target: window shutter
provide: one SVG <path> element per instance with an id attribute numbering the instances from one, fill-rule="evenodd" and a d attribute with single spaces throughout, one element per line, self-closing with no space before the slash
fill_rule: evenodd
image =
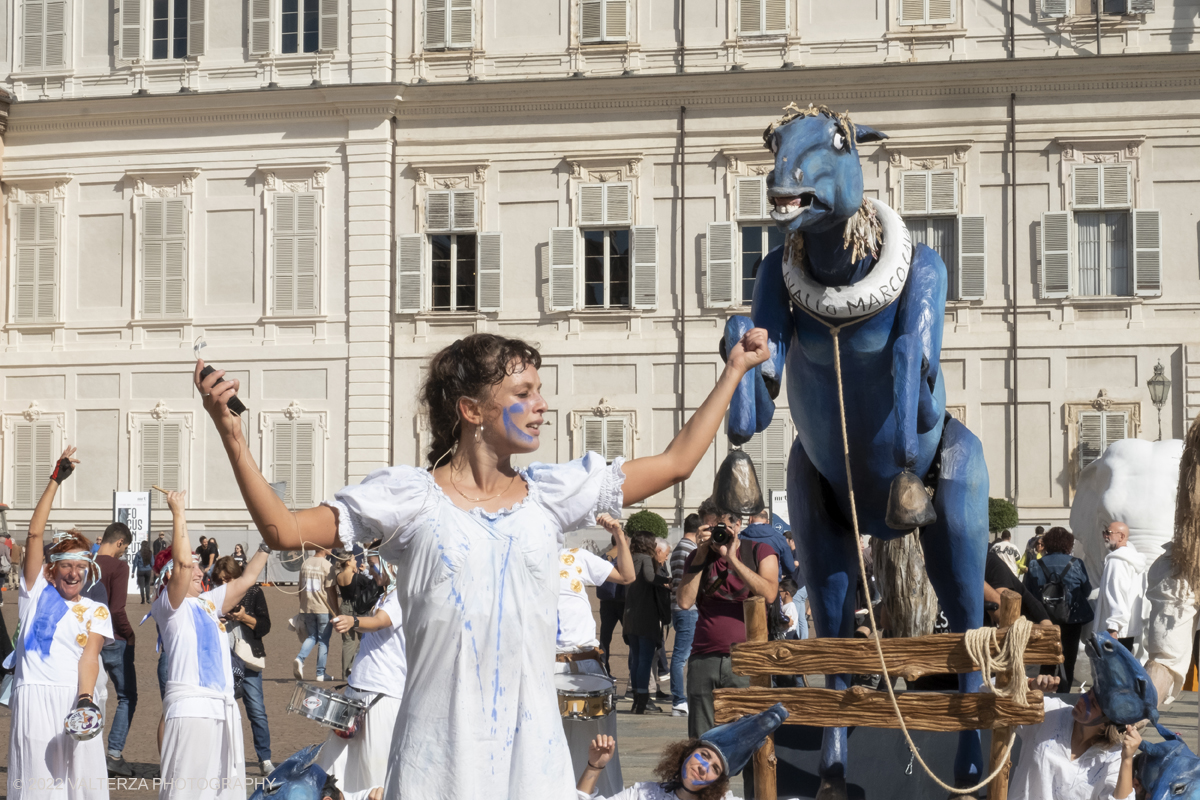
<path id="1" fill-rule="evenodd" d="M 447 6 L 448 0 L 425 0 L 425 49 L 441 49 L 447 47 Z"/>
<path id="2" fill-rule="evenodd" d="M 147 422 L 142 425 L 141 452 L 141 490 L 151 492 L 153 505 L 157 508 L 164 508 L 165 504 L 161 494 L 153 491 L 152 487 L 156 485 L 169 490 L 180 490 L 182 481 L 181 424 L 171 422 Z"/>
<path id="3" fill-rule="evenodd" d="M 119 51 L 121 60 L 131 61 L 142 58 L 142 0 L 121 0 L 120 23 L 120 36 Z M 263 4 L 269 8 L 270 0 L 260 0 Z"/>
<path id="4" fill-rule="evenodd" d="M 1100 457 L 1104 449 L 1104 414 L 1100 412 L 1081 412 L 1079 416 L 1079 461 L 1081 469 Z"/>
<path id="5" fill-rule="evenodd" d="M 477 310 L 481 312 L 500 312 L 502 292 L 502 234 L 497 232 L 478 234 L 477 253 L 477 285 L 476 298 Z"/>
<path id="6" fill-rule="evenodd" d="M 1135 284 L 1135 295 L 1140 296 L 1157 296 L 1162 294 L 1161 277 L 1161 224 L 1159 210 L 1133 210 L 1133 241 Z"/>
<path id="7" fill-rule="evenodd" d="M 426 232 L 445 232 L 450 230 L 452 222 L 451 209 L 451 191 L 432 191 L 427 193 L 426 200 Z"/>
<path id="8" fill-rule="evenodd" d="M 313 313 L 317 312 L 318 254 L 319 239 L 318 230 L 318 203 L 316 194 L 299 194 L 296 198 L 296 237 L 295 300 L 293 310 L 298 313 Z"/>
<path id="9" fill-rule="evenodd" d="M 56 240 L 57 208 L 50 204 L 37 206 L 37 223 L 39 244 L 37 255 L 36 298 L 36 317 L 38 321 L 51 321 L 56 319 L 55 309 L 56 303 L 56 269 L 57 253 Z"/>
<path id="10" fill-rule="evenodd" d="M 1100 176 L 1100 165 L 1078 165 L 1073 168 L 1073 208 L 1077 209 L 1094 208 L 1100 208 L 1102 204 Z"/>
<path id="11" fill-rule="evenodd" d="M 900 5 L 900 23 L 909 25 L 916 24 L 923 24 L 925 21 L 926 0 L 901 0 Z"/>
<path id="12" fill-rule="evenodd" d="M 733 244 L 736 231 L 733 223 L 708 223 L 706 241 L 707 282 L 706 293 L 708 307 L 717 308 L 727 307 L 733 304 L 734 264 Z"/>
<path id="13" fill-rule="evenodd" d="M 604 7 L 604 41 L 624 41 L 629 38 L 628 29 L 628 0 L 605 0 Z"/>
<path id="14" fill-rule="evenodd" d="M 274 313 L 279 314 L 292 312 L 296 278 L 295 259 L 296 261 L 295 215 L 296 195 L 289 193 L 277 193 L 275 199 L 274 276 Z"/>
<path id="15" fill-rule="evenodd" d="M 27 71 L 36 71 L 42 69 L 44 61 L 45 32 L 45 7 L 42 0 L 26 0 L 23 6 L 22 51 L 22 66 Z"/>
<path id="16" fill-rule="evenodd" d="M 626 440 L 625 431 L 626 427 L 624 418 L 610 416 L 602 419 L 605 427 L 604 456 L 606 461 L 611 463 L 614 459 L 626 457 Z"/>
<path id="17" fill-rule="evenodd" d="M 294 458 L 293 475 L 294 481 L 291 498 L 295 508 L 308 508 L 314 504 L 314 480 L 316 468 L 315 457 L 315 424 L 307 421 L 295 421 L 293 425 L 295 439 L 293 449 Z"/>
<path id="18" fill-rule="evenodd" d="M 397 237 L 397 313 L 418 313 L 422 310 L 424 234 L 407 234 Z"/>
<path id="19" fill-rule="evenodd" d="M 770 491 L 786 489 L 786 474 L 788 458 L 787 424 L 780 414 L 770 424 L 759 436 L 762 440 L 762 468 L 758 475 L 759 481 L 765 497 L 770 498 Z"/>
<path id="20" fill-rule="evenodd" d="M 578 219 L 580 225 L 601 225 L 604 221 L 604 184 L 581 184 L 579 188 Z"/>
<path id="21" fill-rule="evenodd" d="M 597 453 L 603 457 L 606 439 L 605 432 L 605 419 L 597 417 L 589 417 L 584 420 L 584 451 Z"/>
<path id="22" fill-rule="evenodd" d="M 1063 18 L 1067 16 L 1068 12 L 1068 4 L 1072 0 L 1041 0 L 1041 17 L 1053 19 Z"/>
<path id="23" fill-rule="evenodd" d="M 339 29 L 338 0 L 320 0 L 319 10 L 320 14 L 319 25 L 319 49 L 325 52 L 335 51 L 338 47 Z"/>
<path id="24" fill-rule="evenodd" d="M 632 307 L 636 309 L 652 309 L 657 307 L 657 226 L 633 226 L 632 231 L 632 301 Z"/>
<path id="25" fill-rule="evenodd" d="M 958 172 L 951 170 L 929 172 L 929 180 L 930 194 L 929 209 L 930 213 L 958 213 Z"/>
<path id="26" fill-rule="evenodd" d="M 49 0 L 45 4 L 43 67 L 48 68 L 56 67 L 65 65 L 66 29 L 66 5 L 65 0 Z"/>
<path id="27" fill-rule="evenodd" d="M 163 314 L 168 315 L 183 315 L 186 307 L 186 217 L 187 212 L 185 201 L 181 198 L 164 199 L 164 233 L 166 239 L 163 250 Z"/>
<path id="28" fill-rule="evenodd" d="M 764 0 L 764 33 L 785 33 L 789 32 L 788 19 L 788 0 Z"/>
<path id="29" fill-rule="evenodd" d="M 567 311 L 574 310 L 576 303 L 576 233 L 574 227 L 550 228 L 550 311 Z"/>
<path id="30" fill-rule="evenodd" d="M 627 183 L 608 183 L 602 185 L 604 189 L 604 223 L 607 225 L 632 224 L 631 185 Z"/>
<path id="31" fill-rule="evenodd" d="M 289 508 L 295 508 L 294 491 L 296 482 L 293 470 L 294 460 L 294 443 L 296 422 L 280 420 L 274 423 L 273 438 L 273 462 L 274 466 L 273 475 L 275 483 L 285 482 L 284 501 Z"/>
<path id="32" fill-rule="evenodd" d="M 929 171 L 907 171 L 901 174 L 900 186 L 901 190 L 901 215 L 921 215 L 929 213 Z"/>
<path id="33" fill-rule="evenodd" d="M 744 35 L 752 35 L 762 33 L 763 0 L 739 0 L 739 34 Z"/>
<path id="34" fill-rule="evenodd" d="M 1131 172 L 1129 164 L 1106 164 L 1099 165 L 1101 169 L 1103 197 L 1102 204 L 1103 208 L 1128 208 L 1131 204 Z"/>
<path id="35" fill-rule="evenodd" d="M 250 0 L 249 7 L 249 47 L 251 55 L 268 54 L 271 48 L 271 26 L 270 13 L 272 0 Z"/>
<path id="36" fill-rule="evenodd" d="M 742 220 L 762 220 L 767 218 L 765 177 L 753 177 L 751 178 L 739 178 L 736 185 L 737 193 L 737 219 Z"/>
<path id="37" fill-rule="evenodd" d="M 56 281 L 57 253 L 57 208 L 54 204 L 18 205 L 16 225 L 16 252 L 14 322 L 44 322 L 56 320 Z"/>
<path id="38" fill-rule="evenodd" d="M 38 424 L 20 424 L 13 428 L 13 478 L 12 503 L 15 508 L 33 508 L 40 496 L 37 492 L 37 485 L 48 478 L 54 456 L 51 451 L 53 430 L 51 425 L 47 423 Z"/>
<path id="39" fill-rule="evenodd" d="M 181 473 L 181 425 L 177 423 L 163 422 L 161 426 L 162 434 L 162 452 L 160 462 L 160 486 L 165 489 L 178 491 L 182 488 Z"/>
<path id="40" fill-rule="evenodd" d="M 594 43 L 602 41 L 604 29 L 604 0 L 582 0 L 581 7 L 580 30 L 580 43 Z"/>
<path id="41" fill-rule="evenodd" d="M 450 0 L 449 18 L 450 18 L 448 46 L 454 48 L 471 48 L 474 43 L 474 14 L 471 0 Z"/>
<path id="42" fill-rule="evenodd" d="M 957 246 L 958 300 L 984 300 L 986 292 L 986 231 L 985 218 L 981 216 L 958 216 Z"/>
<path id="43" fill-rule="evenodd" d="M 928 5 L 927 24 L 943 24 L 952 23 L 955 18 L 954 10 L 955 0 L 928 0 Z"/>
<path id="44" fill-rule="evenodd" d="M 457 231 L 468 232 L 475 231 L 477 227 L 477 204 L 476 193 L 471 190 L 455 190 L 450 193 L 452 202 L 452 230 Z"/>
<path id="45" fill-rule="evenodd" d="M 188 7 L 188 23 L 187 52 L 188 56 L 195 56 L 203 54 L 205 50 L 205 28 L 206 0 L 189 0 Z"/>
<path id="46" fill-rule="evenodd" d="M 1125 412 L 1111 412 L 1104 412 L 1104 445 L 1105 449 L 1113 443 L 1127 437 L 1127 416 Z"/>
<path id="47" fill-rule="evenodd" d="M 163 311 L 162 295 L 163 291 L 163 244 L 161 240 L 163 233 L 163 200 L 149 199 L 143 201 L 143 258 L 142 283 L 143 295 L 142 312 L 148 316 L 160 316 Z"/>
<path id="48" fill-rule="evenodd" d="M 1042 265 L 1040 294 L 1042 298 L 1062 298 L 1068 295 L 1070 288 L 1070 271 L 1071 261 L 1070 242 L 1071 212 L 1043 212 L 1041 220 L 1041 257 Z"/>

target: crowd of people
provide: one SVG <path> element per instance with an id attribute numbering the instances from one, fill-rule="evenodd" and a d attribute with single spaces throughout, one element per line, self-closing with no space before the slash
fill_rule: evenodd
<path id="1" fill-rule="evenodd" d="M 229 402 L 239 387 L 219 370 L 195 380 L 264 543 L 249 557 L 240 545 L 223 557 L 214 538 L 188 539 L 184 492 L 166 492 L 174 528 L 127 553 L 133 538 L 121 522 L 109 526 L 95 545 L 76 530 L 42 541 L 58 487 L 80 466 L 73 447 L 64 451 L 33 514 L 24 548 L 0 541 L 19 585 L 8 780 L 9 797 L 95 798 L 107 797 L 107 775 L 132 774 L 122 754 L 139 695 L 133 657 L 136 635 L 127 604 L 131 576 L 159 639 L 161 797 L 245 797 L 246 768 L 237 698 L 244 703 L 261 772 L 274 770 L 262 682 L 271 618 L 259 580 L 271 549 L 311 551 L 299 570 L 300 613 L 291 623 L 302 640 L 291 669 L 300 682 L 316 649 L 315 683 L 334 681 L 327 650 L 334 631 L 342 636 L 343 697 L 360 709 L 347 730 L 332 730 L 312 762 L 331 780 L 322 796 L 351 798 L 572 797 L 716 799 L 750 756 L 729 749 L 730 729 L 715 724 L 714 691 L 750 684 L 732 670 L 731 649 L 746 638 L 744 601 L 764 598 L 772 638 L 806 638 L 811 630 L 803 570 L 789 526 L 763 509 L 744 516 L 710 498 L 684 520 L 682 537 L 673 548 L 645 526 L 619 523 L 620 511 L 687 478 L 710 446 L 739 378 L 767 357 L 764 332 L 751 330 L 732 350 L 715 388 L 662 454 L 608 462 L 591 452 L 572 462 L 515 468 L 511 457 L 535 451 L 546 407 L 537 374 L 541 355 L 526 343 L 482 333 L 463 339 L 434 356 L 420 397 L 432 431 L 427 466 L 380 469 L 312 510 L 290 511 L 257 468 Z M 1146 556 L 1131 548 L 1127 525 L 1114 521 L 1103 531 L 1109 550 L 1092 607 L 1092 579 L 1064 527 L 1039 532 L 1023 555 L 1003 532 L 988 554 L 985 597 L 1014 588 L 1029 619 L 1061 628 L 1066 663 L 1032 680 L 1039 689 L 1071 688 L 1080 638 L 1088 622 L 1133 652 L 1149 653 L 1152 691 L 1179 692 L 1179 656 L 1141 638 L 1153 625 L 1153 607 L 1181 609 L 1190 602 L 1175 568 L 1156 587 Z M 1129 759 L 1139 739 L 1136 726 L 1106 717 L 1106 697 L 1092 689 L 1073 708 L 1047 699 L 1045 723 L 1020 733 L 1029 743 L 1009 797 L 1066 799 L 1131 797 Z M 666 747 L 656 781 L 623 788 L 613 729 L 578 742 L 555 700 L 558 675 L 612 679 L 611 646 L 618 624 L 626 644 L 633 714 L 659 711 L 656 699 L 687 720 L 688 739 Z M 608 531 L 610 547 L 602 554 L 563 546 L 564 533 L 595 525 Z M 116 700 L 112 720 L 103 719 L 109 683 Z M 598 631 L 587 587 L 595 587 L 600 610 Z M 751 739 L 786 717 L 780 710 Z M 794 685 L 796 676 L 777 676 L 776 686 Z"/>

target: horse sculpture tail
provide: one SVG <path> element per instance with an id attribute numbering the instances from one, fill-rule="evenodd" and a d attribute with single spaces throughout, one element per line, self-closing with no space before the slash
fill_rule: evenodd
<path id="1" fill-rule="evenodd" d="M 884 626 L 893 637 L 904 638 L 933 634 L 939 608 L 936 595 L 927 575 L 923 552 L 918 535 L 904 535 L 888 541 L 874 540 L 872 544 L 872 558 L 875 577 L 882 599 Z"/>

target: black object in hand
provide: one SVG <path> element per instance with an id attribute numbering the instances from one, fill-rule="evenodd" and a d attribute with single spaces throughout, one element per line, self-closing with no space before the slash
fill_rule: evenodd
<path id="1" fill-rule="evenodd" d="M 239 416 L 247 411 L 247 409 L 235 394 L 228 400 L 227 407 Z M 210 365 L 206 365 L 200 374 L 201 381 L 216 370 Z M 214 383 L 214 387 L 219 384 L 225 382 L 223 378 Z"/>
<path id="2" fill-rule="evenodd" d="M 714 526 L 711 531 L 711 541 L 716 546 L 724 546 L 729 544 L 733 540 L 733 535 L 727 525 L 722 523 Z"/>
<path id="3" fill-rule="evenodd" d="M 71 475 L 74 469 L 74 466 L 69 458 L 64 456 L 58 462 L 50 478 L 60 485 Z"/>

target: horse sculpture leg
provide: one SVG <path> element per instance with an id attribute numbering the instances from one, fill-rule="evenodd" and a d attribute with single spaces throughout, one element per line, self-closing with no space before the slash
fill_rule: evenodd
<path id="1" fill-rule="evenodd" d="M 893 456 L 895 463 L 902 471 L 893 481 L 889 498 L 886 520 L 887 526 L 899 530 L 910 530 L 932 524 L 936 519 L 936 513 L 924 489 L 919 476 L 915 474 L 920 448 L 919 434 L 932 430 L 937 421 L 929 383 L 930 362 L 924 357 L 921 339 L 915 334 L 909 333 L 900 336 L 895 342 L 893 350 L 893 402 L 895 410 L 896 428 L 893 444 Z"/>
<path id="2" fill-rule="evenodd" d="M 952 632 L 961 632 L 980 626 L 983 621 L 983 588 L 988 529 L 987 470 L 980 442 L 967 428 L 953 418 L 948 418 L 943 432 L 940 476 L 934 501 L 938 516 L 935 523 L 921 530 L 921 537 L 927 572 Z M 961 732 L 954 770 L 955 782 L 960 786 L 974 785 L 984 776 L 980 737 L 977 731 Z M 981 685 L 980 673 L 974 672 L 959 676 L 960 692 L 977 692 Z"/>
<path id="3" fill-rule="evenodd" d="M 793 531 L 798 533 L 797 552 L 807 584 L 817 636 L 849 638 L 853 632 L 854 606 L 858 572 L 855 537 L 845 526 L 834 519 L 826 506 L 826 492 L 819 475 L 797 438 L 792 448 L 788 471 L 788 502 Z M 845 779 L 848 742 L 846 728 L 825 728 L 819 772 L 822 782 L 817 800 L 844 800 L 846 796 Z M 849 674 L 827 675 L 827 688 L 843 690 L 849 686 Z"/>

